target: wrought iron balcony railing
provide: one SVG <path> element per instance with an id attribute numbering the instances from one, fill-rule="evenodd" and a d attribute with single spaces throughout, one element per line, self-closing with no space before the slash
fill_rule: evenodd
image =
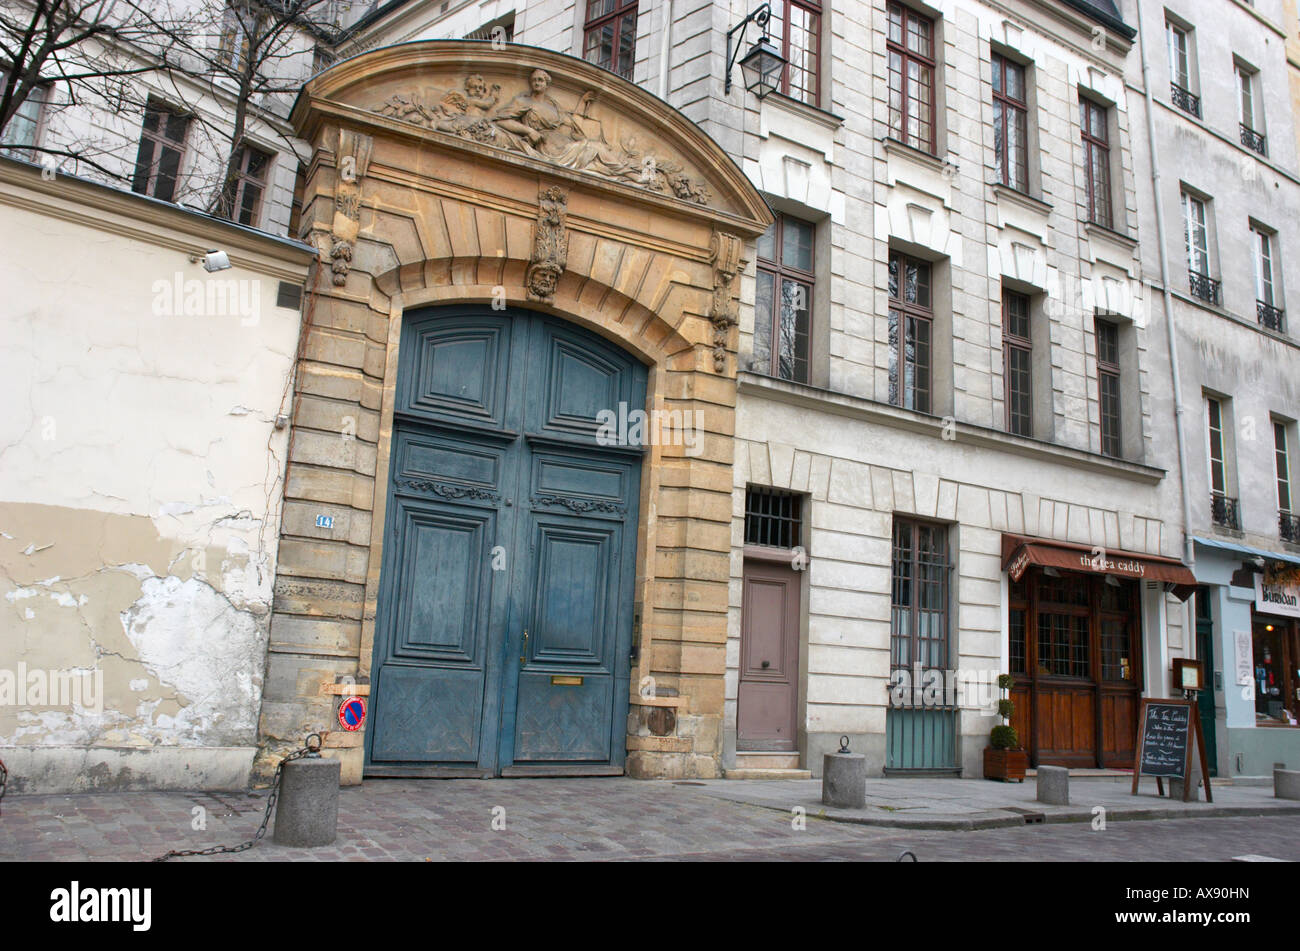
<path id="1" fill-rule="evenodd" d="M 1281 540 L 1295 544 L 1300 545 L 1300 515 L 1293 514 L 1288 512 L 1279 512 L 1279 532 Z"/>
<path id="2" fill-rule="evenodd" d="M 1171 84 L 1171 98 L 1174 105 L 1198 118 L 1201 118 L 1201 109 L 1200 98 L 1177 84 Z"/>
<path id="3" fill-rule="evenodd" d="M 1217 306 L 1221 304 L 1221 283 L 1204 274 L 1189 270 L 1189 285 L 1192 295 Z"/>
<path id="4" fill-rule="evenodd" d="M 1259 133 L 1241 123 L 1240 128 L 1240 142 L 1246 147 L 1262 155 L 1266 155 L 1266 138 L 1263 134 Z"/>
<path id="5" fill-rule="evenodd" d="M 1285 333 L 1285 313 L 1283 309 L 1272 306 L 1262 301 L 1257 301 L 1257 315 L 1260 325 L 1270 330 L 1280 333 Z"/>
<path id="6" fill-rule="evenodd" d="M 1235 530 L 1240 532 L 1240 516 L 1238 499 L 1232 498 L 1216 493 L 1211 494 L 1211 510 L 1212 520 L 1215 525 Z"/>

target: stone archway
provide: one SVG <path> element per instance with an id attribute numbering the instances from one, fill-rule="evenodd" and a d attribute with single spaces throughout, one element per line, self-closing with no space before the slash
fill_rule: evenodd
<path id="1" fill-rule="evenodd" d="M 325 747 L 343 759 L 345 783 L 360 780 L 363 735 L 339 730 L 333 714 L 341 693 L 366 693 L 372 665 L 402 315 L 421 306 L 453 302 L 522 307 L 563 318 L 612 341 L 647 367 L 647 408 L 703 427 L 650 445 L 641 470 L 627 764 L 631 776 L 719 776 L 731 531 L 735 372 L 735 296 L 743 249 L 771 220 L 766 204 L 721 149 L 686 119 L 648 93 L 581 60 L 533 48 L 439 40 L 384 48 L 346 61 L 311 80 L 294 108 L 294 126 L 314 147 L 304 198 L 304 237 L 318 248 L 320 261 L 306 302 L 261 731 L 268 754 L 299 743 L 304 732 L 326 730 Z"/>

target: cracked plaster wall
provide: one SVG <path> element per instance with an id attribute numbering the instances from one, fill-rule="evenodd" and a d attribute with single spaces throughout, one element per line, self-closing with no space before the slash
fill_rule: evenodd
<path id="1" fill-rule="evenodd" d="M 290 376 L 298 340 L 299 312 L 275 306 L 278 279 L 239 265 L 213 278 L 242 281 L 252 312 L 184 314 L 159 304 L 156 281 L 213 280 L 183 252 L 49 215 L 0 207 L 0 285 L 8 289 L 0 313 L 6 344 L 0 356 L 0 549 L 0 751 L 19 790 L 227 784 L 239 780 L 229 763 L 251 761 L 256 743 L 288 433 L 274 428 L 276 415 L 288 412 Z M 19 703 L 18 676 L 70 670 L 102 676 L 102 687 L 73 703 Z M 200 750 L 237 751 L 214 780 Z M 194 247 L 211 247 L 212 236 L 194 233 Z M 141 759 L 142 750 L 186 755 Z"/>

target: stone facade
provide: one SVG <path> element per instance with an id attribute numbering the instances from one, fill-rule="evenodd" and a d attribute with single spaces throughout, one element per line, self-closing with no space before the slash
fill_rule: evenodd
<path id="1" fill-rule="evenodd" d="M 803 501 L 795 748 L 772 761 L 813 770 L 844 733 L 878 772 L 889 759 L 893 524 L 912 517 L 944 526 L 951 551 L 950 664 L 985 675 L 1009 669 L 1011 628 L 1004 534 L 1203 563 L 1198 580 L 1217 587 L 1215 639 L 1222 657 L 1246 602 L 1231 559 L 1194 549 L 1190 536 L 1215 532 L 1206 517 L 1205 392 L 1232 397 L 1235 475 L 1246 521 L 1232 541 L 1278 549 L 1267 439 L 1246 440 L 1238 424 L 1300 417 L 1294 334 L 1262 332 L 1255 318 L 1247 222 L 1274 228 L 1283 256 L 1297 243 L 1296 17 L 1293 0 L 1226 3 L 1222 28 L 1195 32 L 1202 119 L 1190 119 L 1169 100 L 1165 16 L 1196 24 L 1198 5 L 1056 1 L 954 0 L 906 5 L 934 23 L 936 132 L 933 153 L 895 141 L 889 122 L 887 0 L 823 2 L 816 104 L 724 88 L 727 34 L 742 14 L 706 0 L 653 0 L 639 4 L 631 84 L 582 60 L 586 4 L 570 0 L 483 3 L 355 5 L 333 50 L 341 62 L 307 82 L 290 119 L 261 116 L 254 137 L 283 133 L 306 162 L 300 234 L 318 256 L 306 284 L 301 339 L 277 339 L 277 355 L 296 350 L 291 429 L 263 435 L 273 471 L 286 456 L 282 514 L 275 494 L 248 507 L 279 550 L 251 601 L 266 687 L 238 710 L 261 709 L 259 726 L 240 731 L 234 776 L 261 744 L 260 773 L 315 730 L 352 784 L 363 774 L 365 733 L 331 729 L 341 693 L 369 694 L 403 313 L 432 303 L 471 302 L 552 313 L 615 342 L 649 368 L 649 408 L 702 412 L 703 452 L 653 445 L 642 470 L 627 771 L 639 777 L 712 777 L 756 762 L 738 743 L 747 492 L 754 487 L 794 493 Z M 807 379 L 777 379 L 758 360 L 758 242 L 775 212 L 813 228 Z M 929 263 L 933 273 L 933 403 L 925 413 L 891 403 L 890 256 L 898 252 Z M 1138 586 L 1142 694 L 1168 696 L 1170 660 L 1196 653 L 1191 607 L 1150 580 Z M 1027 186 L 1021 191 L 995 181 L 993 55 L 1022 64 L 1028 83 Z M 1008 434 L 1002 303 L 1008 290 L 1031 301 L 1033 437 Z M 1184 187 L 1213 198 L 1212 258 L 1224 305 L 1210 308 L 1189 294 L 1178 200 Z M 1085 98 L 1105 113 L 1113 221 L 1091 224 L 1079 107 Z M 1097 315 L 1117 326 L 1121 444 L 1103 454 Z M 1269 155 L 1240 146 L 1232 81 L 1233 58 L 1258 69 Z M 1247 708 L 1219 694 L 1220 769 L 1246 750 L 1249 776 L 1273 753 L 1257 744 Z M 976 777 L 992 718 L 986 705 L 970 701 L 956 709 L 955 768 Z M 509 107 L 523 95 L 549 101 L 574 131 L 553 140 Z M 276 164 L 263 230 L 287 229 L 292 162 Z M 21 587 L 73 569 L 21 566 Z M 197 544 L 193 525 L 165 551 L 171 561 Z M 489 27 L 506 23 L 516 46 L 491 40 Z M 121 160 L 131 139 L 129 117 L 119 121 Z"/>
<path id="2" fill-rule="evenodd" d="M 1213 631 L 1212 655 L 1219 776 L 1266 779 L 1275 762 L 1300 763 L 1300 735 L 1291 730 L 1257 730 L 1254 700 L 1237 685 L 1233 663 L 1236 631 L 1250 632 L 1254 587 L 1232 583 L 1243 564 L 1243 553 L 1214 547 L 1225 543 L 1300 561 L 1300 549 L 1280 539 L 1273 421 L 1283 422 L 1296 453 L 1295 420 L 1300 416 L 1300 345 L 1292 318 L 1278 331 L 1263 326 L 1257 308 L 1255 229 L 1271 233 L 1278 308 L 1291 317 L 1285 301 L 1294 250 L 1300 243 L 1300 190 L 1295 103 L 1294 35 L 1297 29 L 1295 6 L 1275 0 L 1256 4 L 1228 3 L 1209 21 L 1201 4 L 1139 4 L 1150 76 L 1152 140 L 1144 136 L 1135 151 L 1142 185 L 1139 213 L 1142 264 L 1153 314 L 1167 314 L 1176 331 L 1186 477 L 1188 536 L 1213 543 L 1194 545 L 1196 579 L 1206 586 Z M 1207 208 L 1209 276 L 1221 285 L 1217 302 L 1193 294 L 1183 220 L 1182 193 L 1198 196 Z M 1163 35 L 1169 15 L 1187 28 L 1193 57 L 1192 92 L 1200 96 L 1199 117 L 1170 101 L 1168 48 Z M 1223 412 L 1226 494 L 1239 505 L 1239 525 L 1231 528 L 1212 519 L 1208 397 L 1218 400 Z M 1254 69 L 1256 124 L 1266 134 L 1265 155 L 1244 146 L 1240 133 L 1239 89 L 1233 68 L 1241 62 Z M 1178 459 L 1177 428 L 1161 427 L 1159 450 L 1166 459 Z M 1141 59 L 1135 54 L 1128 63 L 1129 84 L 1142 90 Z M 1145 97 L 1134 95 L 1137 123 L 1147 124 Z M 1168 268 L 1168 286 L 1161 287 L 1162 265 Z M 1151 184 L 1158 171 L 1159 192 Z"/>
<path id="3" fill-rule="evenodd" d="M 307 86 L 294 112 L 295 125 L 314 150 L 303 213 L 307 237 L 332 264 L 332 278 L 316 277 L 303 346 L 262 724 L 270 756 L 333 720 L 336 679 L 369 680 L 378 591 L 401 315 L 408 308 L 451 300 L 517 305 L 562 315 L 620 344 L 650 367 L 650 407 L 702 412 L 706 430 L 698 456 L 679 446 L 653 446 L 644 468 L 637 570 L 640 658 L 631 682 L 656 685 L 633 698 L 627 770 L 638 776 L 716 776 L 720 759 L 735 400 L 735 334 L 714 318 L 736 293 L 722 250 L 751 239 L 770 223 L 765 205 L 724 154 L 681 117 L 662 111 L 649 97 L 590 65 L 542 51 L 518 52 L 432 41 L 375 51 L 342 63 Z M 475 109 L 478 80 L 504 103 L 534 82 L 592 123 L 590 146 L 559 154 Z M 344 760 L 344 782 L 360 781 L 363 733 L 326 732 L 325 747 Z M 652 736 L 645 719 L 654 707 L 675 708 L 675 730 Z M 311 515 L 322 511 L 334 515 L 332 530 L 316 529 Z"/>

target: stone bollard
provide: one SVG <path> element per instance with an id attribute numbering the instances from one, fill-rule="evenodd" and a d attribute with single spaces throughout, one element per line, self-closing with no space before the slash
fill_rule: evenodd
<path id="1" fill-rule="evenodd" d="M 1293 800 L 1300 800 L 1300 770 L 1290 770 L 1275 768 L 1273 774 L 1274 782 L 1275 798 Z"/>
<path id="2" fill-rule="evenodd" d="M 1180 778 L 1172 778 L 1168 780 L 1169 788 L 1169 797 L 1171 801 L 1183 801 L 1186 787 L 1186 782 Z M 1200 801 L 1199 776 L 1193 775 L 1189 781 L 1194 785 L 1188 801 Z"/>
<path id="3" fill-rule="evenodd" d="M 823 783 L 822 800 L 823 804 L 839 808 L 865 808 L 866 792 L 866 760 L 864 755 L 848 751 L 848 737 L 843 735 L 840 739 L 841 749 L 837 752 L 825 754 L 823 762 Z"/>
<path id="4" fill-rule="evenodd" d="M 1066 767 L 1050 766 L 1038 766 L 1037 771 L 1037 801 L 1055 805 L 1069 805 L 1069 771 Z"/>
<path id="5" fill-rule="evenodd" d="M 312 847 L 328 845 L 336 840 L 341 763 L 338 759 L 308 756 L 284 764 L 275 815 L 273 840 L 276 844 L 295 847 Z"/>

